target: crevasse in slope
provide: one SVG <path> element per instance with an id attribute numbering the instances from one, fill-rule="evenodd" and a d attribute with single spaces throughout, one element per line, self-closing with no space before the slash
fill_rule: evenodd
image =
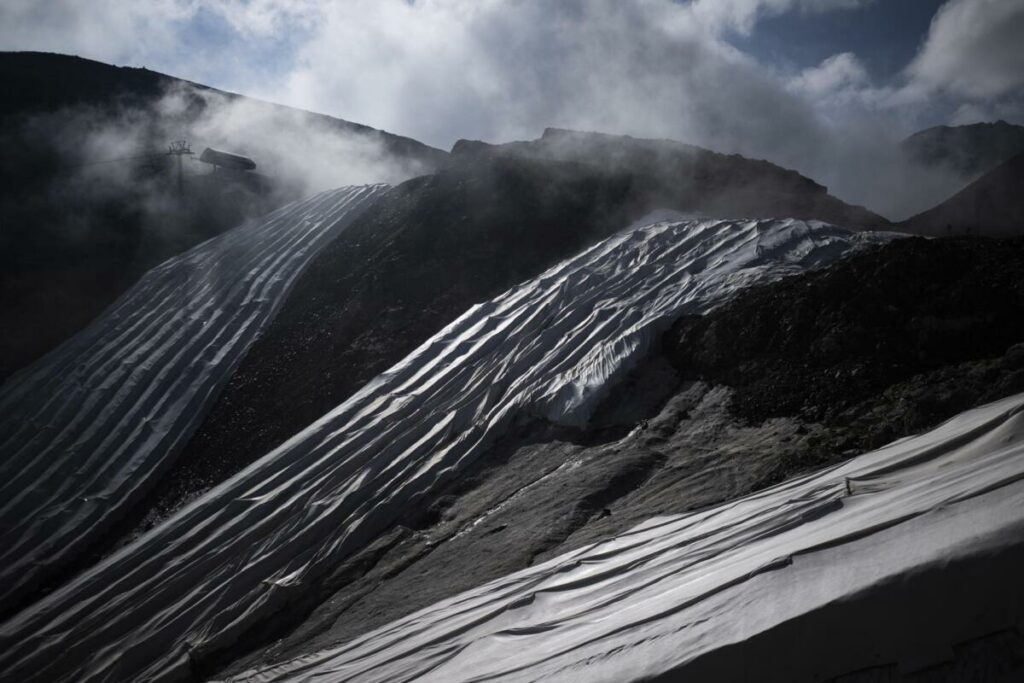
<path id="1" fill-rule="evenodd" d="M 584 424 L 603 394 L 677 314 L 705 310 L 745 285 L 831 262 L 872 237 L 811 221 L 706 221 L 650 225 L 618 234 L 495 299 L 476 306 L 326 416 L 120 552 L 0 627 L 0 669 L 23 680 L 144 680 L 184 676 L 194 660 L 232 645 L 249 627 L 270 616 L 344 558 L 368 544 L 427 493 L 446 483 L 482 454 L 517 414 L 532 414 L 568 424 Z"/>
<path id="2" fill-rule="evenodd" d="M 912 671 L 950 661 L 953 645 L 1024 624 L 1024 590 L 1019 579 L 1024 557 L 1024 394 L 966 412 L 926 434 L 899 441 L 846 463 L 698 513 L 653 519 L 614 539 L 590 545 L 431 606 L 338 647 L 233 678 L 248 683 L 279 681 L 547 681 L 708 680 L 737 681 L 821 681 L 876 666 Z"/>
<path id="3" fill-rule="evenodd" d="M 183 446 L 253 341 L 272 319 L 292 284 L 314 255 L 388 188 L 381 185 L 338 189 L 279 209 L 265 218 L 238 227 L 156 267 L 86 329 L 30 367 L 9 379 L 0 390 L 0 585 L 0 613 L 95 540 L 149 486 Z"/>

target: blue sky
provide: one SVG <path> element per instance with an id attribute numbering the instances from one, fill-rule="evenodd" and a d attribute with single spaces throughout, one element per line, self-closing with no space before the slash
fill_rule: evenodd
<path id="1" fill-rule="evenodd" d="M 199 10 L 182 24 L 178 32 L 180 40 L 172 52 L 151 68 L 166 69 L 175 75 L 216 87 L 243 92 L 261 82 L 273 81 L 287 76 L 288 71 L 294 67 L 295 55 L 302 44 L 309 39 L 310 28 L 300 25 L 293 25 L 286 31 L 262 32 L 243 32 L 231 25 L 223 13 L 200 6 Z M 204 59 L 199 63 L 189 55 L 207 55 L 218 51 L 222 57 L 218 59 Z M 188 73 L 179 73 L 174 69 L 186 69 Z"/>
<path id="2" fill-rule="evenodd" d="M 763 19 L 749 36 L 733 33 L 727 37 L 732 44 L 761 61 L 784 67 L 788 65 L 804 68 L 815 65 L 836 53 L 851 52 L 859 56 L 873 78 L 883 81 L 891 79 L 910 63 L 927 35 L 932 18 L 945 0 L 877 0 L 872 3 L 853 9 L 824 12 L 791 11 Z"/>

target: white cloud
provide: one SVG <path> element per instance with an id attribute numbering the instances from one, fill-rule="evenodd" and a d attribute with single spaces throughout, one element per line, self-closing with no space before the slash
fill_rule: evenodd
<path id="1" fill-rule="evenodd" d="M 949 119 L 949 125 L 964 125 L 1001 120 L 1014 120 L 1019 116 L 1021 109 L 1021 102 L 1012 100 L 1005 101 L 985 102 L 969 102 L 959 105 Z"/>
<path id="2" fill-rule="evenodd" d="M 206 0 L 201 5 L 191 2 L 193 9 L 201 8 L 206 11 L 220 15 L 230 26 L 244 35 L 264 36 L 284 31 L 290 31 L 299 28 L 309 29 L 321 17 L 324 4 L 321 0 Z"/>
<path id="3" fill-rule="evenodd" d="M 5 50 L 44 50 L 84 55 L 110 61 L 144 59 L 147 55 L 172 48 L 177 38 L 177 23 L 194 16 L 194 3 L 181 0 L 146 0 L 142 2 L 124 2 L 120 0 L 96 0 L 86 3 L 75 0 L 4 0 L 0 5 L 0 47 Z"/>
<path id="4" fill-rule="evenodd" d="M 733 148 L 745 137 L 759 140 L 769 118 L 788 128 L 810 115 L 804 104 L 774 83 L 772 74 L 712 34 L 693 15 L 698 8 L 663 0 L 620 2 L 614 0 L 518 1 L 421 0 L 416 2 L 357 0 L 329 7 L 314 39 L 299 52 L 298 66 L 280 90 L 288 100 L 316 110 L 328 109 L 350 119 L 368 122 L 446 146 L 458 137 L 505 139 L 534 136 L 547 125 L 597 128 L 609 131 L 693 139 Z"/>
<path id="5" fill-rule="evenodd" d="M 834 55 L 824 60 L 820 65 L 806 69 L 791 81 L 791 86 L 796 90 L 814 97 L 833 95 L 838 92 L 863 89 L 868 86 L 870 81 L 867 71 L 855 54 L 847 52 Z"/>
<path id="6" fill-rule="evenodd" d="M 906 209 L 893 205 L 892 179 L 879 172 L 902 136 L 933 120 L 939 110 L 966 119 L 997 110 L 1012 119 L 1022 106 L 995 100 L 1021 84 L 1020 50 L 1006 36 L 1008 30 L 1019 32 L 1020 0 L 950 0 L 935 20 L 921 53 L 899 82 L 874 84 L 857 55 L 843 52 L 797 74 L 757 62 L 728 43 L 729 33 L 751 33 L 762 19 L 783 13 L 850 10 L 873 0 L 391 0 L 141 0 L 134 2 L 6 0 L 0 11 L 0 47 L 74 52 L 114 62 L 141 64 L 181 76 L 408 135 L 444 148 L 460 137 L 498 141 L 536 137 L 547 125 L 678 139 L 715 149 L 775 161 L 828 184 L 839 196 L 898 214 Z M 229 49 L 195 43 L 197 18 L 213 16 L 239 38 Z M 283 70 L 272 74 L 246 50 L 265 42 L 286 51 Z"/>
<path id="7" fill-rule="evenodd" d="M 615 0 L 517 1 L 419 0 L 415 3 L 358 0 L 333 6 L 324 14 L 315 37 L 299 53 L 298 67 L 283 84 L 264 95 L 378 126 L 446 148 L 458 137 L 501 141 L 536 137 L 546 125 L 681 140 L 718 150 L 771 160 L 820 180 L 842 198 L 901 216 L 932 203 L 951 187 L 947 182 L 920 183 L 906 191 L 891 191 L 905 182 L 898 156 L 898 141 L 914 127 L 894 112 L 898 93 L 873 85 L 860 61 L 852 54 L 839 54 L 799 74 L 782 74 L 749 58 L 708 27 L 712 14 L 697 15 L 703 4 L 684 5 L 666 0 L 619 2 Z M 756 12 L 781 11 L 782 6 L 825 9 L 827 3 L 734 2 L 732 14 L 717 6 L 735 29 Z"/>
<path id="8" fill-rule="evenodd" d="M 994 98 L 1006 95 L 1024 86 L 1024 3 L 1019 0 L 950 0 L 938 12 L 932 22 L 927 39 L 920 52 L 908 69 L 911 78 L 934 89 L 975 99 Z"/>

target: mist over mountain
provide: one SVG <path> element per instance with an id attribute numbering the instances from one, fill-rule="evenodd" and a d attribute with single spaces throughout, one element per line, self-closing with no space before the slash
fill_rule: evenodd
<path id="1" fill-rule="evenodd" d="M 0 50 L 0 73 L 0 428 L 0 683 L 244 682 L 723 681 L 826 683 L 1007 683 L 1024 679 L 1024 126 L 1024 6 L 1015 0 L 565 0 L 391 0 L 11 2 L 0 5 Z"/>
<path id="2" fill-rule="evenodd" d="M 973 179 L 992 170 L 1011 158 L 1024 152 L 1024 126 L 1014 125 L 1001 120 L 993 123 L 981 123 L 959 126 L 939 126 L 920 131 L 905 139 L 902 144 L 904 151 L 916 162 L 926 166 L 944 168 L 962 175 L 966 179 Z"/>
<path id="3" fill-rule="evenodd" d="M 674 208 L 702 215 L 729 215 L 763 217 L 783 215 L 824 220 L 854 227 L 883 227 L 889 221 L 861 207 L 850 206 L 830 195 L 825 187 L 795 172 L 762 160 L 751 160 L 738 155 L 727 155 L 669 140 L 649 140 L 548 128 L 539 140 L 491 146 L 481 142 L 457 141 L 452 151 L 453 156 L 494 156 L 568 162 L 582 165 L 586 168 L 629 174 L 633 188 L 648 208 Z"/>
<path id="4" fill-rule="evenodd" d="M 946 201 L 899 224 L 900 228 L 909 232 L 930 236 L 973 235 L 1002 238 L 1020 236 L 1024 227 L 1024 195 L 1020 192 L 1024 184 L 1024 153 L 1019 153 L 982 175 Z"/>
<path id="5" fill-rule="evenodd" d="M 154 265 L 252 217 L 313 192 L 353 183 L 394 182 L 432 170 L 447 155 L 421 143 L 338 119 L 253 100 L 142 69 L 116 67 L 74 57 L 37 53 L 4 53 L 0 55 L 0 76 L 6 87 L 0 110 L 0 140 L 7 151 L 0 163 L 0 287 L 4 302 L 0 320 L 7 331 L 0 343 L 0 378 L 34 359 L 83 326 Z M 205 146 L 230 150 L 255 158 L 258 170 L 246 177 L 211 175 L 212 167 L 197 160 Z M 167 154 L 169 143 L 186 140 L 195 154 L 177 159 Z"/>
<path id="6" fill-rule="evenodd" d="M 193 146 L 214 146 L 233 141 L 233 149 L 256 156 L 263 152 L 277 155 L 263 161 L 266 166 L 284 175 L 279 182 L 290 183 L 312 179 L 289 177 L 294 168 L 276 169 L 275 165 L 283 162 L 310 167 L 309 174 L 325 172 L 317 154 L 316 143 L 331 144 L 325 134 L 334 133 L 337 139 L 328 151 L 337 155 L 332 165 L 340 168 L 334 173 L 359 172 L 359 167 L 371 167 L 374 158 L 368 155 L 376 142 L 381 163 L 394 156 L 394 163 L 423 164 L 428 168 L 444 158 L 444 153 L 411 139 L 352 122 L 246 97 L 141 68 L 120 67 L 69 55 L 27 52 L 1 53 L 0 70 L 7 90 L 0 106 L 0 116 L 15 117 L 9 124 L 37 116 L 70 110 L 72 116 L 85 113 L 79 109 L 93 107 L 102 124 L 117 125 L 116 115 L 125 119 L 125 127 L 116 132 L 155 137 L 160 133 L 191 132 L 198 136 Z M 87 149 L 96 129 L 69 130 L 63 134 L 80 147 L 83 155 L 100 151 Z M 317 185 L 302 188 L 306 192 L 333 185 L 358 182 L 358 177 L 337 175 L 316 180 Z M 162 139 L 125 140 L 126 144 L 154 143 L 160 152 Z M 287 156 L 302 158 L 280 159 L 287 147 L 295 142 L 297 148 Z M 142 131 L 131 130 L 134 123 L 146 128 Z M 306 140 L 297 139 L 300 131 Z M 350 150 L 350 157 L 340 155 Z"/>

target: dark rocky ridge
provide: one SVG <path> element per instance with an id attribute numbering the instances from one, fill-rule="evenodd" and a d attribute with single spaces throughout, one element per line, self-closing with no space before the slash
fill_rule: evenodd
<path id="1" fill-rule="evenodd" d="M 827 188 L 798 173 L 763 160 L 753 160 L 737 155 L 727 155 L 671 140 L 651 140 L 548 128 L 539 140 L 493 145 L 477 141 L 459 140 L 452 149 L 452 158 L 494 155 L 549 161 L 571 162 L 589 167 L 628 174 L 635 186 L 638 199 L 648 205 L 680 208 L 714 217 L 787 217 L 822 220 L 846 227 L 878 229 L 889 225 L 887 220 L 861 207 L 849 205 L 828 194 Z"/>
<path id="2" fill-rule="evenodd" d="M 6 152 L 0 159 L 0 309 L 0 380 L 31 362 L 86 325 L 152 266 L 251 217 L 296 198 L 302 190 L 277 177 L 269 192 L 258 196 L 196 174 L 186 178 L 184 198 L 178 196 L 172 160 L 167 156 L 96 164 L 93 152 L 85 152 L 90 136 L 125 125 L 137 134 L 139 151 L 163 151 L 172 137 L 186 137 L 209 108 L 204 95 L 215 95 L 230 103 L 243 102 L 267 117 L 280 117 L 335 134 L 373 142 L 398 161 L 432 170 L 448 155 L 410 139 L 334 118 L 258 101 L 143 69 L 118 67 L 66 55 L 20 52 L 0 54 L 0 80 L 4 85 L 4 97 L 0 101 L 0 143 Z M 169 91 L 180 94 L 182 109 L 168 112 L 158 105 Z M 121 152 L 106 157 L 125 157 Z"/>
<path id="3" fill-rule="evenodd" d="M 943 168 L 963 176 L 968 179 L 984 174 L 1018 154 L 1024 153 L 1024 126 L 1013 125 L 1005 121 L 957 126 L 938 126 L 920 131 L 906 138 L 901 145 L 904 152 L 914 161 L 922 165 Z"/>
<path id="4" fill-rule="evenodd" d="M 930 236 L 977 235 L 992 237 L 1011 237 L 1024 235 L 1024 153 L 1021 153 L 988 172 L 942 203 L 899 224 L 899 229 L 910 233 Z"/>
<path id="5" fill-rule="evenodd" d="M 473 471 L 354 558 L 321 585 L 305 609 L 281 615 L 278 632 L 262 633 L 266 645 L 232 663 L 224 674 L 330 647 L 466 589 L 623 531 L 653 516 L 686 512 L 731 500 L 806 470 L 839 461 L 890 440 L 924 430 L 965 409 L 1024 390 L 1024 329 L 1020 315 L 1024 299 L 1024 241 L 905 239 L 864 252 L 823 271 L 797 276 L 750 290 L 704 317 L 683 319 L 662 339 L 662 344 L 610 395 L 589 431 L 568 430 L 537 422 L 520 424 Z M 785 380 L 793 372 L 805 386 Z"/>
<path id="6" fill-rule="evenodd" d="M 239 95 L 143 68 L 121 67 L 70 55 L 34 52 L 0 52 L 0 77 L 5 85 L 5 96 L 0 103 L 0 117 L 13 117 L 5 120 L 10 123 L 22 118 L 83 105 L 104 109 L 112 107 L 123 109 L 135 107 L 144 108 L 173 88 L 185 86 L 201 91 L 217 93 L 231 100 L 246 100 L 271 109 L 298 113 L 308 118 L 308 122 L 328 125 L 342 132 L 366 135 L 378 140 L 393 154 L 428 162 L 432 165 L 441 164 L 448 154 L 413 139 L 323 114 L 308 112 Z M 189 104 L 198 109 L 205 105 L 197 98 Z M 194 117 L 201 112 L 191 111 L 185 117 Z"/>

